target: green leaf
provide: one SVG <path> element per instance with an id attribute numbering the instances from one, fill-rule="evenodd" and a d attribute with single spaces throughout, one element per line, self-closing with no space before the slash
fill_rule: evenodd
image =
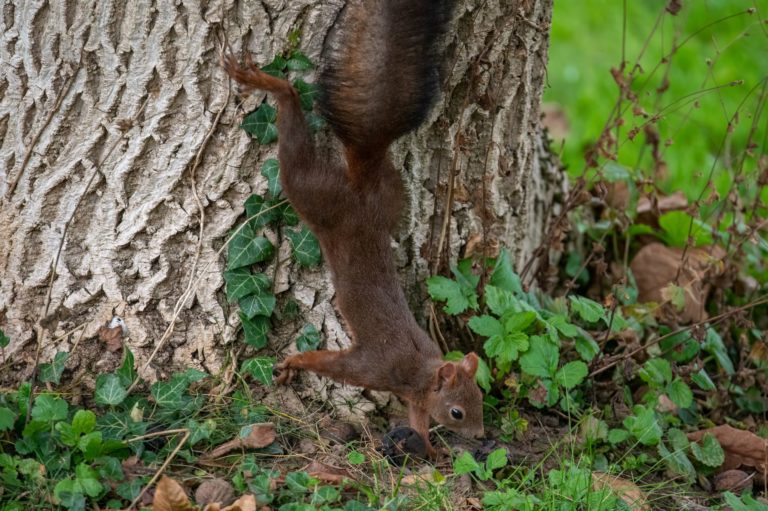
<path id="1" fill-rule="evenodd" d="M 725 457 L 724 452 L 717 439 L 710 434 L 705 434 L 700 443 L 691 443 L 690 446 L 692 452 L 697 459 L 706 466 L 714 468 L 720 467 L 724 463 Z"/>
<path id="2" fill-rule="evenodd" d="M 507 333 L 523 332 L 536 320 L 537 314 L 531 311 L 524 311 L 510 316 L 505 323 L 504 328 Z"/>
<path id="3" fill-rule="evenodd" d="M 607 324 L 608 322 L 605 311 L 602 305 L 590 299 L 583 297 L 571 295 L 569 298 L 571 303 L 571 308 L 573 312 L 577 314 L 585 321 L 589 323 L 594 323 L 602 319 Z"/>
<path id="4" fill-rule="evenodd" d="M 486 468 L 490 471 L 494 471 L 505 466 L 508 462 L 507 453 L 507 449 L 503 448 L 499 448 L 491 452 L 488 456 L 486 463 Z"/>
<path id="5" fill-rule="evenodd" d="M 481 358 L 479 358 L 478 368 L 475 377 L 476 381 L 481 388 L 487 393 L 491 391 L 491 372 L 489 367 L 487 363 Z"/>
<path id="6" fill-rule="evenodd" d="M 702 368 L 699 372 L 691 375 L 691 380 L 701 389 L 705 391 L 711 391 L 716 389 L 715 385 L 709 376 L 705 369 Z"/>
<path id="7" fill-rule="evenodd" d="M 465 450 L 459 457 L 454 460 L 453 465 L 454 475 L 461 475 L 476 471 L 481 468 L 477 462 L 469 452 Z"/>
<path id="8" fill-rule="evenodd" d="M 228 269 L 230 270 L 253 264 L 271 259 L 274 252 L 274 247 L 268 239 L 262 236 L 257 236 L 253 227 L 250 223 L 246 223 L 234 236 L 230 241 L 228 247 Z"/>
<path id="9" fill-rule="evenodd" d="M 306 267 L 316 266 L 321 262 L 321 255 L 320 246 L 317 239 L 307 226 L 303 225 L 299 231 L 287 230 L 285 233 L 291 243 L 293 256 L 300 265 Z"/>
<path id="10" fill-rule="evenodd" d="M 293 82 L 293 86 L 298 93 L 302 109 L 306 111 L 312 110 L 314 101 L 319 91 L 319 87 L 315 84 L 308 83 L 301 79 L 297 79 Z"/>
<path id="11" fill-rule="evenodd" d="M 94 470 L 84 463 L 79 463 L 76 468 L 76 479 L 85 493 L 86 494 L 91 497 L 95 497 L 99 495 L 103 489 L 103 487 L 98 480 L 98 475 Z"/>
<path id="12" fill-rule="evenodd" d="M 485 315 L 471 317 L 467 325 L 474 331 L 474 332 L 485 337 L 500 336 L 504 334 L 504 328 L 500 322 L 494 317 Z"/>
<path id="13" fill-rule="evenodd" d="M 566 389 L 572 389 L 581 383 L 588 374 L 588 367 L 583 361 L 571 361 L 559 369 L 554 380 L 560 385 Z"/>
<path id="14" fill-rule="evenodd" d="M 517 360 L 521 353 L 528 350 L 530 344 L 527 334 L 518 332 L 504 335 L 496 335 L 489 338 L 484 344 L 485 351 L 488 356 L 497 359 L 498 363 L 507 367 L 510 362 Z"/>
<path id="15" fill-rule="evenodd" d="M 94 431 L 96 424 L 96 414 L 89 410 L 78 410 L 75 414 L 72 420 L 72 430 L 74 434 L 78 435 L 86 434 Z"/>
<path id="16" fill-rule="evenodd" d="M 90 461 L 93 460 L 102 454 L 101 449 L 103 440 L 101 431 L 93 431 L 86 434 L 81 437 L 78 442 L 78 448 L 85 455 L 85 459 Z"/>
<path id="17" fill-rule="evenodd" d="M 4 407 L 0 407 L 0 432 L 4 431 L 8 431 L 12 429 L 16 419 L 16 417 L 12 410 L 8 408 Z"/>
<path id="18" fill-rule="evenodd" d="M 570 323 L 564 315 L 555 315 L 548 320 L 548 323 L 555 328 L 564 336 L 569 338 L 573 338 L 578 336 L 580 332 L 578 327 Z"/>
<path id="19" fill-rule="evenodd" d="M 210 439 L 217 426 L 216 420 L 210 419 L 200 422 L 196 420 L 189 419 L 186 426 L 190 431 L 190 440 L 189 438 L 190 445 L 196 445 L 201 441 Z"/>
<path id="20" fill-rule="evenodd" d="M 69 354 L 65 352 L 57 352 L 54 357 L 52 363 L 45 363 L 40 365 L 40 382 L 50 382 L 58 384 L 65 367 L 66 362 L 69 356 Z"/>
<path id="21" fill-rule="evenodd" d="M 10 338 L 0 329 L 0 348 L 4 348 L 8 346 L 10 342 Z"/>
<path id="22" fill-rule="evenodd" d="M 713 355 L 722 369 L 725 370 L 728 375 L 732 375 L 735 373 L 735 369 L 726 349 L 721 337 L 713 328 L 709 327 L 707 330 L 706 338 L 701 347 L 705 351 Z"/>
<path id="23" fill-rule="evenodd" d="M 700 349 L 699 343 L 689 334 L 691 333 L 687 331 L 662 339 L 659 346 L 669 359 L 681 363 L 685 363 L 693 359 L 699 353 Z"/>
<path id="24" fill-rule="evenodd" d="M 300 51 L 297 50 L 292 52 L 287 62 L 287 68 L 292 71 L 302 71 L 312 69 L 313 65 L 310 59 Z"/>
<path id="25" fill-rule="evenodd" d="M 679 450 L 669 451 L 662 441 L 660 442 L 657 447 L 659 454 L 669 470 L 674 474 L 678 474 L 685 477 L 689 481 L 693 481 L 696 476 L 696 472 L 691 462 L 683 451 Z"/>
<path id="26" fill-rule="evenodd" d="M 660 291 L 662 297 L 665 301 L 670 303 L 677 311 L 681 311 L 684 309 L 686 302 L 686 293 L 684 288 L 673 283 L 670 283 L 663 287 Z"/>
<path id="27" fill-rule="evenodd" d="M 127 388 L 129 386 L 135 381 L 138 375 L 135 369 L 134 360 L 134 356 L 128 347 L 124 347 L 123 361 L 121 365 L 115 373 L 119 378 L 120 383 Z"/>
<path id="28" fill-rule="evenodd" d="M 280 168 L 278 159 L 270 158 L 265 161 L 260 170 L 261 175 L 267 179 L 268 185 L 268 193 L 270 198 L 277 198 L 280 194 L 282 190 L 281 183 L 279 177 Z"/>
<path id="29" fill-rule="evenodd" d="M 587 333 L 582 330 L 580 330 L 578 335 L 575 340 L 574 346 L 581 359 L 587 362 L 592 361 L 597 354 L 600 353 L 600 348 L 596 341 Z"/>
<path id="30" fill-rule="evenodd" d="M 722 495 L 725 501 L 732 511 L 768 511 L 768 504 L 756 500 L 750 495 L 746 493 L 739 497 L 728 491 Z"/>
<path id="31" fill-rule="evenodd" d="M 643 445 L 657 445 L 661 439 L 662 434 L 662 430 L 657 420 L 653 409 L 640 405 L 636 405 L 633 409 L 634 415 L 625 418 L 623 424 L 628 431 Z"/>
<path id="32" fill-rule="evenodd" d="M 625 441 L 629 436 L 629 432 L 624 429 L 618 428 L 609 430 L 607 440 L 612 445 L 616 445 Z"/>
<path id="33" fill-rule="evenodd" d="M 127 392 L 126 388 L 121 382 L 119 377 L 114 374 L 103 374 L 97 377 L 94 397 L 97 404 L 114 406 L 122 403 L 127 396 Z"/>
<path id="34" fill-rule="evenodd" d="M 668 245 L 680 247 L 686 246 L 689 236 L 689 232 L 696 246 L 709 245 L 713 244 L 712 229 L 707 224 L 683 211 L 671 211 L 660 216 L 658 220 L 659 225 L 664 233 L 664 238 Z"/>
<path id="35" fill-rule="evenodd" d="M 685 451 L 689 448 L 690 443 L 686 435 L 680 430 L 676 428 L 671 428 L 667 431 L 667 435 L 671 443 L 674 450 L 679 451 Z"/>
<path id="36" fill-rule="evenodd" d="M 54 488 L 54 498 L 64 507 L 71 511 L 81 511 L 85 509 L 85 499 L 81 485 L 76 481 L 69 479 L 65 479 L 58 482 Z"/>
<path id="37" fill-rule="evenodd" d="M 264 103 L 245 117 L 240 127 L 259 141 L 260 144 L 265 145 L 276 141 L 278 137 L 278 130 L 276 124 L 277 116 L 277 112 L 275 108 L 268 104 Z"/>
<path id="38" fill-rule="evenodd" d="M 31 414 L 32 418 L 44 422 L 51 423 L 67 419 L 68 408 L 68 404 L 62 399 L 49 394 L 43 394 L 35 398 Z"/>
<path id="39" fill-rule="evenodd" d="M 251 294 L 239 300 L 239 304 L 242 312 L 250 319 L 256 316 L 263 316 L 268 317 L 272 315 L 276 303 L 276 299 L 275 295 L 260 290 L 258 293 Z"/>
<path id="40" fill-rule="evenodd" d="M 272 357 L 259 357 L 245 360 L 241 366 L 241 372 L 248 374 L 266 386 L 270 386 L 273 380 L 272 371 L 276 360 Z"/>
<path id="41" fill-rule="evenodd" d="M 267 335 L 270 327 L 269 317 L 265 316 L 255 315 L 252 319 L 241 311 L 239 313 L 240 320 L 243 327 L 246 344 L 257 349 L 261 349 L 267 346 L 268 339 Z"/>
<path id="42" fill-rule="evenodd" d="M 257 231 L 267 225 L 276 222 L 280 216 L 280 208 L 272 201 L 268 201 L 263 197 L 253 194 L 245 202 L 246 215 L 254 236 Z M 262 166 L 262 173 L 264 169 Z"/>
<path id="43" fill-rule="evenodd" d="M 461 286 L 458 282 L 447 278 L 443 276 L 431 276 L 427 281 L 428 291 L 433 300 L 447 302 L 443 310 L 448 314 L 455 315 L 462 313 L 471 307 L 471 303 Z"/>
<path id="44" fill-rule="evenodd" d="M 520 365 L 523 371 L 530 375 L 545 378 L 551 378 L 556 374 L 559 357 L 558 348 L 545 337 L 537 336 L 530 337 L 530 349 L 520 357 Z"/>
<path id="45" fill-rule="evenodd" d="M 287 65 L 287 61 L 283 56 L 278 55 L 274 57 L 273 61 L 266 65 L 261 68 L 261 70 L 273 76 L 280 78 L 284 78 Z"/>
<path id="46" fill-rule="evenodd" d="M 294 209 L 289 203 L 285 203 L 278 209 L 280 216 L 285 224 L 290 226 L 294 226 L 298 224 L 300 219 L 299 219 L 298 215 Z"/>
<path id="47" fill-rule="evenodd" d="M 484 292 L 484 298 L 487 306 L 496 316 L 501 317 L 510 312 L 519 312 L 521 309 L 519 300 L 510 292 L 496 286 L 486 285 Z"/>
<path id="48" fill-rule="evenodd" d="M 366 456 L 362 453 L 358 451 L 354 450 L 347 454 L 348 461 L 353 465 L 358 465 L 363 464 L 366 460 Z"/>
<path id="49" fill-rule="evenodd" d="M 687 384 L 679 378 L 677 378 L 667 386 L 666 392 L 671 401 L 680 408 L 689 408 L 693 403 L 693 393 Z"/>
<path id="50" fill-rule="evenodd" d="M 502 250 L 499 255 L 495 260 L 494 267 L 489 280 L 489 284 L 509 292 L 521 294 L 523 293 L 522 283 L 520 278 L 515 272 L 512 265 L 511 259 L 507 250 Z"/>
<path id="51" fill-rule="evenodd" d="M 615 182 L 619 181 L 624 182 L 628 182 L 632 181 L 631 171 L 622 165 L 614 161 L 609 161 L 602 167 L 602 175 L 607 182 Z"/>
<path id="52" fill-rule="evenodd" d="M 672 380 L 672 371 L 670 363 L 666 359 L 658 358 L 652 358 L 645 362 L 644 366 L 639 371 L 639 376 L 647 383 L 659 387 Z"/>
<path id="53" fill-rule="evenodd" d="M 256 293 L 269 290 L 271 286 L 271 280 L 265 273 L 252 273 L 247 267 L 243 267 L 232 270 L 228 270 L 223 273 L 226 284 L 226 292 L 228 300 L 232 302 L 250 294 Z"/>
<path id="54" fill-rule="evenodd" d="M 296 341 L 296 345 L 299 352 L 303 352 L 315 350 L 319 347 L 321 340 L 321 335 L 317 328 L 312 324 L 308 324 L 303 327 L 299 336 Z"/>

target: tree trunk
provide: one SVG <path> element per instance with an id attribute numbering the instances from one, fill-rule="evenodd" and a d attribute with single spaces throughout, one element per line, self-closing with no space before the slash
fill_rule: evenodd
<path id="1" fill-rule="evenodd" d="M 219 64 L 220 41 L 225 37 L 236 54 L 251 50 L 256 62 L 265 63 L 284 50 L 293 33 L 301 33 L 301 49 L 315 62 L 344 2 L 264 0 L 260 2 L 140 0 L 4 0 L 0 58 L 0 326 L 12 341 L 0 357 L 0 384 L 30 377 L 38 343 L 42 346 L 40 362 L 95 336 L 97 329 L 116 314 L 123 317 L 130 333 L 126 341 L 147 378 L 163 377 L 169 369 L 191 365 L 217 374 L 239 345 L 237 308 L 226 303 L 221 275 L 227 261 L 219 250 L 242 214 L 245 198 L 267 185 L 257 170 L 265 159 L 274 156 L 275 146 L 259 146 L 239 128 L 242 111 Z M 500 244 L 510 248 L 519 266 L 539 243 L 554 197 L 562 189 L 562 177 L 550 161 L 539 123 L 539 103 L 544 83 L 551 0 L 465 0 L 458 3 L 447 42 L 444 94 L 423 128 L 396 144 L 395 159 L 405 170 L 410 205 L 396 239 L 395 254 L 417 317 L 425 319 L 425 278 L 459 256 L 494 253 Z M 323 329 L 329 348 L 348 343 L 333 308 L 325 269 L 301 270 L 289 265 L 276 286 L 281 301 L 290 296 L 300 304 L 303 320 L 274 326 L 271 346 L 289 346 L 298 327 L 308 321 Z"/>

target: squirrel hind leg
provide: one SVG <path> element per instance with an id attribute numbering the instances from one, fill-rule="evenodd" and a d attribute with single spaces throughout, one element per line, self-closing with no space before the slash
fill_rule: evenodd
<path id="1" fill-rule="evenodd" d="M 250 54 L 246 54 L 246 59 L 245 66 L 241 66 L 236 58 L 231 54 L 226 54 L 222 56 L 222 66 L 229 76 L 239 84 L 241 88 L 241 92 L 246 95 L 255 90 L 263 90 L 277 95 L 286 94 L 290 94 L 292 87 L 288 81 L 275 77 L 261 70 L 252 60 Z"/>

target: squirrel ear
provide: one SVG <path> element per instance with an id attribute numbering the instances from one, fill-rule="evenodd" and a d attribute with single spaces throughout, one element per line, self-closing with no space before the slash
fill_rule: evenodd
<path id="1" fill-rule="evenodd" d="M 474 352 L 470 352 L 463 358 L 460 364 L 463 370 L 467 372 L 470 377 L 474 376 L 477 370 L 479 361 L 478 356 Z"/>
<path id="2" fill-rule="evenodd" d="M 456 363 L 450 362 L 446 362 L 437 369 L 437 379 L 438 389 L 442 387 L 443 385 L 451 383 L 455 379 L 457 367 Z"/>

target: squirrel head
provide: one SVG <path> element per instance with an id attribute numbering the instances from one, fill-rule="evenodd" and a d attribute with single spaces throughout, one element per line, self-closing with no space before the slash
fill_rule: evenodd
<path id="1" fill-rule="evenodd" d="M 475 376 L 478 366 L 478 356 L 474 353 L 469 353 L 460 362 L 444 362 L 435 369 L 434 384 L 428 399 L 428 405 L 429 413 L 435 421 L 464 436 L 472 438 L 480 438 L 484 436 L 482 408 L 483 400 L 483 395 L 475 380 Z"/>

